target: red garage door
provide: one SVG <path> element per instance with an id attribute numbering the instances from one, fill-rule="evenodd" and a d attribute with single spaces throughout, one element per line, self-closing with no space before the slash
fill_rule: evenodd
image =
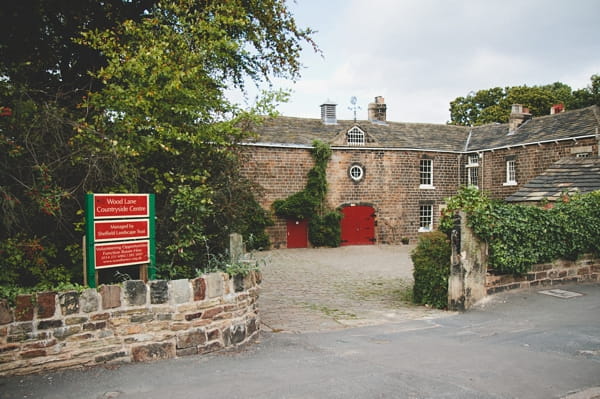
<path id="1" fill-rule="evenodd" d="M 348 206 L 342 209 L 344 216 L 341 222 L 341 245 L 372 245 L 375 241 L 375 228 L 375 212 L 373 208 L 369 206 Z"/>
<path id="2" fill-rule="evenodd" d="M 308 224 L 306 220 L 287 220 L 287 248 L 308 248 Z"/>

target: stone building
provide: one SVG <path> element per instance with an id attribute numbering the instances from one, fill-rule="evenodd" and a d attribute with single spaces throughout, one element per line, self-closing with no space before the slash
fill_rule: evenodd
<path id="1" fill-rule="evenodd" d="M 593 157 L 599 154 L 600 107 L 596 106 L 534 118 L 520 105 L 513 105 L 509 123 L 470 127 L 434 124 L 387 122 L 386 113 L 387 107 L 382 97 L 376 97 L 374 103 L 368 105 L 368 120 L 336 120 L 336 104 L 328 102 L 321 105 L 321 119 L 279 117 L 267 119 L 257 130 L 257 137 L 244 144 L 246 175 L 262 187 L 261 205 L 269 209 L 274 200 L 284 198 L 305 188 L 307 174 L 313 163 L 310 153 L 313 140 L 327 142 L 334 152 L 327 168 L 328 193 L 327 206 L 343 211 L 342 228 L 342 245 L 399 243 L 406 239 L 415 240 L 419 233 L 436 229 L 446 199 L 454 194 L 461 185 L 474 185 L 495 198 L 506 199 L 562 158 Z M 274 247 L 302 247 L 307 245 L 307 221 L 278 219 L 268 232 Z"/>

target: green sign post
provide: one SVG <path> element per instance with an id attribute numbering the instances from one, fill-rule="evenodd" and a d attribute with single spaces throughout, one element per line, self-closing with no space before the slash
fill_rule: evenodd
<path id="1" fill-rule="evenodd" d="M 91 287 L 96 287 L 98 283 L 96 276 L 99 269 L 133 265 L 140 265 L 140 278 L 144 279 L 155 279 L 156 246 L 155 241 L 155 199 L 154 194 L 87 194 L 85 205 L 86 235 L 85 240 L 85 254 L 87 285 Z"/>

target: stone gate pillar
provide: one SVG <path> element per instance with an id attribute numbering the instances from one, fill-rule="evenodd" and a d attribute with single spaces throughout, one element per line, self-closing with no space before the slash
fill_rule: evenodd
<path id="1" fill-rule="evenodd" d="M 465 310 L 470 308 L 473 304 L 487 295 L 485 284 L 486 280 L 487 264 L 487 245 L 478 239 L 466 222 L 467 215 L 463 212 L 459 212 L 455 217 L 454 227 L 452 233 L 452 248 L 451 271 L 448 283 L 448 307 L 452 310 Z"/>

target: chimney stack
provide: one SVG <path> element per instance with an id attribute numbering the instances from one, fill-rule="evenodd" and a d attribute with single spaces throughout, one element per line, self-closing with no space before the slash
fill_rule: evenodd
<path id="1" fill-rule="evenodd" d="M 557 114 L 565 111 L 565 109 L 564 104 L 560 103 L 552 106 L 550 112 L 551 115 Z"/>
<path id="2" fill-rule="evenodd" d="M 517 128 L 532 117 L 531 112 L 530 114 L 528 108 L 524 107 L 520 104 L 513 104 L 509 118 L 509 134 L 516 132 Z"/>
<path id="3" fill-rule="evenodd" d="M 321 111 L 321 120 L 323 124 L 337 124 L 336 113 L 336 108 L 337 104 L 328 99 L 327 101 L 320 105 Z"/>
<path id="4" fill-rule="evenodd" d="M 374 103 L 369 103 L 368 108 L 368 117 L 369 121 L 375 121 L 386 122 L 386 114 L 387 106 L 383 97 L 381 96 L 377 96 Z"/>

